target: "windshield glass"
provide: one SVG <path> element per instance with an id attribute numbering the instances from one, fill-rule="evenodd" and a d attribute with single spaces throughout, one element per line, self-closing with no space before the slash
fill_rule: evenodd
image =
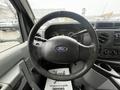
<path id="1" fill-rule="evenodd" d="M 58 11 L 71 11 L 79 14 L 85 17 L 89 20 L 91 21 L 106 20 L 112 20 L 116 21 L 120 20 L 120 9 L 119 11 L 120 5 L 120 1 L 118 0 L 28 0 L 29 3 L 32 9 L 34 14 L 35 14 L 36 19 L 38 19 L 51 12 Z"/>

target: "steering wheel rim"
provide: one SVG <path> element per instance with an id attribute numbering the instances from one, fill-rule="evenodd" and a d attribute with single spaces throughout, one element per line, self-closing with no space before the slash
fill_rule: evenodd
<path id="1" fill-rule="evenodd" d="M 94 63 L 96 59 L 96 58 L 98 43 L 96 34 L 94 30 L 87 20 L 85 19 L 81 16 L 72 12 L 64 11 L 57 11 L 59 12 L 54 12 L 47 15 L 38 21 L 39 22 L 35 24 L 32 29 L 29 36 L 28 41 L 28 46 L 30 54 L 31 59 L 33 64 L 38 72 L 44 76 L 55 80 L 62 81 L 66 81 L 78 78 L 78 77 L 82 77 L 85 73 L 87 73 Z M 84 68 L 82 70 L 78 71 L 75 73 L 73 73 L 69 75 L 56 75 L 49 72 L 43 68 L 37 63 L 38 57 L 36 57 L 37 53 L 36 51 L 37 51 L 34 45 L 33 44 L 34 38 L 33 38 L 37 32 L 40 27 L 46 22 L 55 18 L 59 18 L 60 17 L 65 17 L 73 19 L 79 22 L 87 28 L 91 38 L 92 38 L 92 42 L 94 42 L 94 48 L 91 49 L 91 53 L 92 53 L 87 62 L 84 66 Z M 42 39 L 40 40 L 44 42 L 44 39 L 40 38 Z"/>

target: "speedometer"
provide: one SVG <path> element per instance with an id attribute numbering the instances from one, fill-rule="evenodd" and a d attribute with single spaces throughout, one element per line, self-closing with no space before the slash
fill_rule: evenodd
<path id="1" fill-rule="evenodd" d="M 67 35 L 63 32 L 53 32 L 51 36 L 51 37 L 63 35 L 63 36 Z"/>
<path id="2" fill-rule="evenodd" d="M 51 37 L 57 36 L 61 35 L 57 32 L 53 32 Z"/>

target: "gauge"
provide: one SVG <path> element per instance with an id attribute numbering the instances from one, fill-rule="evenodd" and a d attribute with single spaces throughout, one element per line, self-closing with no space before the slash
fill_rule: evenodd
<path id="1" fill-rule="evenodd" d="M 66 35 L 75 39 L 77 39 L 77 36 L 73 34 L 76 34 L 74 32 L 70 32 Z"/>
<path id="2" fill-rule="evenodd" d="M 62 32 L 53 32 L 51 35 L 51 37 L 58 36 L 62 35 L 60 36 L 64 35 L 62 36 L 66 35 Z"/>
<path id="3" fill-rule="evenodd" d="M 53 32 L 51 35 L 51 37 L 57 36 L 61 35 L 57 32 Z"/>

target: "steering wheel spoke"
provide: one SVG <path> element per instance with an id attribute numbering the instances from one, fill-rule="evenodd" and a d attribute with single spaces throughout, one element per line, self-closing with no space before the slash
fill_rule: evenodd
<path id="1" fill-rule="evenodd" d="M 75 37 L 73 36 L 81 35 L 88 32 L 86 29 L 84 29 L 80 31 L 71 35 L 70 37 Z"/>
<path id="2" fill-rule="evenodd" d="M 82 60 L 88 60 L 88 59 L 92 53 L 91 52 L 95 49 L 95 45 L 93 44 L 92 44 L 88 46 L 81 44 L 79 44 L 79 59 Z"/>
<path id="3" fill-rule="evenodd" d="M 79 60 L 79 61 L 71 65 L 71 73 L 76 73 L 78 71 L 82 70 L 84 68 L 85 64 L 86 63 L 82 60 Z"/>

